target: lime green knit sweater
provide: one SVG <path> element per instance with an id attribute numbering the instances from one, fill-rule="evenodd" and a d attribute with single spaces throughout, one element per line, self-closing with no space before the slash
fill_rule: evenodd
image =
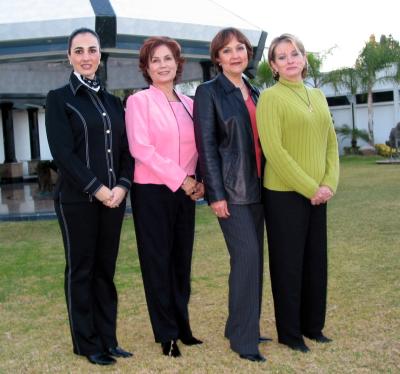
<path id="1" fill-rule="evenodd" d="M 277 83 L 262 93 L 257 105 L 257 125 L 262 148 L 267 160 L 264 175 L 264 187 L 277 191 L 295 191 L 308 198 L 312 197 L 316 192 L 319 186 L 326 185 L 334 192 L 336 191 L 339 177 L 339 164 L 337 139 L 325 96 L 319 89 L 306 88 L 303 82 L 294 83 L 280 78 L 281 83 Z M 312 113 L 308 107 L 308 96 L 312 107 Z"/>

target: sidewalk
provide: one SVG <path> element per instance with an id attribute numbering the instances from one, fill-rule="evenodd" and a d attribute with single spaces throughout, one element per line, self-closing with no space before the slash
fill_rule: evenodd
<path id="1" fill-rule="evenodd" d="M 38 191 L 38 183 L 16 183 L 14 184 L 0 184 L 0 221 L 16 221 L 31 220 L 56 219 L 56 215 L 54 209 L 53 197 L 51 192 L 42 193 Z M 131 213 L 131 208 L 129 196 L 128 195 L 126 213 Z"/>

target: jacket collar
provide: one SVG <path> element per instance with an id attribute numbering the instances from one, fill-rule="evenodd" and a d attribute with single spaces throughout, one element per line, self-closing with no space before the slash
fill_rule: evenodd
<path id="1" fill-rule="evenodd" d="M 81 90 L 82 86 L 85 90 L 87 88 L 90 89 L 85 84 L 80 81 L 74 73 L 73 70 L 70 75 L 69 81 L 69 85 L 72 92 L 75 97 L 77 93 L 80 88 Z M 100 90 L 97 92 L 104 91 L 104 88 L 101 84 Z M 92 92 L 94 92 L 93 89 Z"/>
<path id="2" fill-rule="evenodd" d="M 236 87 L 223 73 L 219 73 L 215 79 L 220 83 L 226 93 L 228 94 L 232 92 L 236 89 Z M 250 90 L 252 94 L 257 92 L 255 88 L 253 87 L 245 76 L 242 76 L 243 79 L 246 85 Z"/>

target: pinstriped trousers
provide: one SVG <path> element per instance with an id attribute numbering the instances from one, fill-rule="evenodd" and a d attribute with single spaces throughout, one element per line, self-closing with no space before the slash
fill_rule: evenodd
<path id="1" fill-rule="evenodd" d="M 258 348 L 260 332 L 259 325 L 262 296 L 263 270 L 264 217 L 262 203 L 244 205 L 228 204 L 230 218 L 218 220 L 225 239 L 230 256 L 229 295 L 229 313 L 225 329 L 225 337 L 230 340 L 231 349 L 240 354 L 256 354 L 260 352 Z"/>

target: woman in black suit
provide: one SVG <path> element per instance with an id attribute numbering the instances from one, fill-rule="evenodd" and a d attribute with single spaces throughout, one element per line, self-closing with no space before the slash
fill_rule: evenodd
<path id="1" fill-rule="evenodd" d="M 264 219 L 261 201 L 261 173 L 262 153 L 258 137 L 255 118 L 255 106 L 260 93 L 242 76 L 252 55 L 252 47 L 247 38 L 238 29 L 228 28 L 220 31 L 211 42 L 211 58 L 220 72 L 214 79 L 199 86 L 196 92 L 194 104 L 194 117 L 196 141 L 199 154 L 200 165 L 207 198 L 212 210 L 218 218 L 227 245 L 231 260 L 231 270 L 229 280 L 229 314 L 224 335 L 229 339 L 232 350 L 238 353 L 241 358 L 259 362 L 266 360 L 259 352 L 258 343 L 268 339 L 260 337 L 259 323 L 262 293 L 263 271 L 263 249 Z"/>
<path id="2" fill-rule="evenodd" d="M 73 70 L 66 85 L 48 93 L 46 104 L 46 131 L 51 152 L 58 168 L 59 176 L 55 190 L 55 208 L 63 236 L 66 260 L 65 277 L 65 291 L 74 353 L 85 356 L 91 363 L 103 365 L 115 364 L 115 357 L 128 357 L 133 355 L 118 346 L 116 335 L 117 303 L 117 292 L 113 281 L 119 244 L 120 234 L 125 208 L 125 196 L 131 185 L 133 169 L 133 160 L 130 155 L 125 130 L 123 107 L 119 99 L 105 91 L 97 79 L 95 74 L 100 63 L 100 46 L 98 34 L 89 29 L 83 28 L 74 31 L 69 38 L 68 47 L 68 57 Z"/>

